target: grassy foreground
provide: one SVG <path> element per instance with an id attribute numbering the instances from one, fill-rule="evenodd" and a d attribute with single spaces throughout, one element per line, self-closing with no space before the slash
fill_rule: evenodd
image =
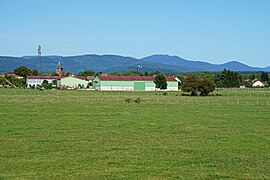
<path id="1" fill-rule="evenodd" d="M 221 90 L 217 91 L 223 96 L 211 97 L 189 97 L 181 96 L 179 92 L 170 92 L 166 94 L 159 92 L 114 92 L 48 91 L 5 89 L 0 89 L 0 178 L 47 179 L 138 179 L 159 179 L 196 178 L 210 179 L 219 178 L 270 179 L 270 91 L 257 89 L 253 90 Z M 135 98 L 140 98 L 141 104 L 134 103 Z M 126 99 L 131 99 L 130 103 L 126 103 Z"/>

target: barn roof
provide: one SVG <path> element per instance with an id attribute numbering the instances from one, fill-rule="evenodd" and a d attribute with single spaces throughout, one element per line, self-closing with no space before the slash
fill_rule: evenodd
<path id="1" fill-rule="evenodd" d="M 95 79 L 94 78 L 94 76 L 86 76 L 88 77 L 82 76 L 27 76 L 27 79 L 61 79 L 69 77 L 72 77 L 84 80 L 86 79 L 91 80 Z"/>
<path id="2" fill-rule="evenodd" d="M 65 76 L 27 76 L 27 79 L 61 79 L 67 77 Z"/>
<path id="3" fill-rule="evenodd" d="M 110 81 L 154 81 L 155 79 L 155 77 L 153 76 L 99 76 L 100 81 L 101 80 Z M 167 76 L 166 79 L 166 81 L 176 81 L 175 77 L 171 76 Z"/>

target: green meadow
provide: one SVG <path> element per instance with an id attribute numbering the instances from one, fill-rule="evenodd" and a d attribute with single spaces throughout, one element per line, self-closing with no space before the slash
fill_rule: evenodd
<path id="1" fill-rule="evenodd" d="M 11 89 L 0 89 L 0 179 L 140 179 L 221 179 L 225 178 L 238 179 L 270 179 L 270 89 L 218 89 L 214 93 L 222 96 L 196 97 L 181 96 L 181 92 L 109 92 L 87 91 L 64 91 L 50 90 L 46 91 Z"/>

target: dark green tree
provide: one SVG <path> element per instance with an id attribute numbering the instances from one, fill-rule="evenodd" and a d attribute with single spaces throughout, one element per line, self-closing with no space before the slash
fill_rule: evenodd
<path id="1" fill-rule="evenodd" d="M 42 87 L 44 87 L 46 89 L 52 89 L 52 84 L 50 82 L 49 84 L 47 80 L 44 80 L 42 83 Z"/>
<path id="2" fill-rule="evenodd" d="M 191 96 L 197 96 L 198 92 L 198 82 L 199 80 L 197 76 L 192 74 L 188 75 L 185 77 L 183 82 L 181 86 L 181 90 L 184 92 L 192 93 L 191 94 Z"/>
<path id="3" fill-rule="evenodd" d="M 90 70 L 84 70 L 86 71 L 79 72 L 78 75 L 81 76 L 95 76 L 96 74 L 94 71 Z"/>
<path id="4" fill-rule="evenodd" d="M 146 70 L 144 73 L 144 76 L 148 76 L 149 74 Z"/>
<path id="5" fill-rule="evenodd" d="M 161 74 L 157 74 L 159 75 L 156 75 L 154 82 L 156 84 L 156 88 L 165 89 L 167 89 L 167 84 L 166 77 L 163 75 Z"/>
<path id="6" fill-rule="evenodd" d="M 32 75 L 32 71 L 26 67 L 24 66 L 20 66 L 22 67 L 19 67 L 15 69 L 14 68 L 14 73 L 25 78 L 26 78 L 27 75 Z"/>
<path id="7" fill-rule="evenodd" d="M 238 87 L 240 86 L 242 82 L 242 78 L 241 75 L 237 72 L 232 71 L 224 69 L 224 70 L 217 74 L 216 73 L 215 79 L 215 83 L 217 87 L 226 88 L 231 88 Z"/>
<path id="8" fill-rule="evenodd" d="M 197 96 L 199 92 L 200 94 L 200 96 L 205 96 L 210 95 L 208 94 L 212 92 L 215 90 L 215 86 L 214 81 L 210 79 L 199 75 L 195 75 L 191 74 L 186 76 L 181 87 L 181 89 L 183 92 L 187 92 L 191 93 L 191 96 Z"/>
<path id="9" fill-rule="evenodd" d="M 215 89 L 215 85 L 213 80 L 207 79 L 199 79 L 198 84 L 198 91 L 200 92 L 200 96 L 208 96 L 209 94 L 210 93 L 214 91 Z"/>
<path id="10" fill-rule="evenodd" d="M 53 85 L 57 85 L 57 80 L 53 80 L 52 83 Z"/>
<path id="11" fill-rule="evenodd" d="M 263 70 L 260 75 L 260 77 L 261 81 L 267 85 L 269 85 L 269 77 L 267 72 L 263 72 Z"/>
<path id="12" fill-rule="evenodd" d="M 39 74 L 38 71 L 39 70 L 33 69 L 31 73 L 31 75 L 37 76 Z"/>

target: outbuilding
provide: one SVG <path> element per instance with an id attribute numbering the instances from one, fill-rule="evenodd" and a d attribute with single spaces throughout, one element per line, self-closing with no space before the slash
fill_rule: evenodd
<path id="1" fill-rule="evenodd" d="M 87 88 L 89 82 L 88 82 L 84 76 L 68 76 L 70 77 L 59 78 L 57 82 L 57 86 L 60 87 L 62 87 L 74 89 L 79 89 L 77 88 L 82 89 Z"/>
<path id="2" fill-rule="evenodd" d="M 255 87 L 264 87 L 264 85 L 261 81 L 257 80 L 255 82 L 254 81 L 252 86 Z"/>
<path id="3" fill-rule="evenodd" d="M 97 90 L 120 91 L 152 91 L 156 90 L 156 84 L 154 83 L 155 77 L 153 76 L 98 76 L 94 78 L 93 83 L 93 88 Z M 174 90 L 172 91 L 178 90 L 178 82 L 175 77 L 171 76 L 167 76 L 169 77 L 166 77 L 167 85 L 167 90 Z"/>

